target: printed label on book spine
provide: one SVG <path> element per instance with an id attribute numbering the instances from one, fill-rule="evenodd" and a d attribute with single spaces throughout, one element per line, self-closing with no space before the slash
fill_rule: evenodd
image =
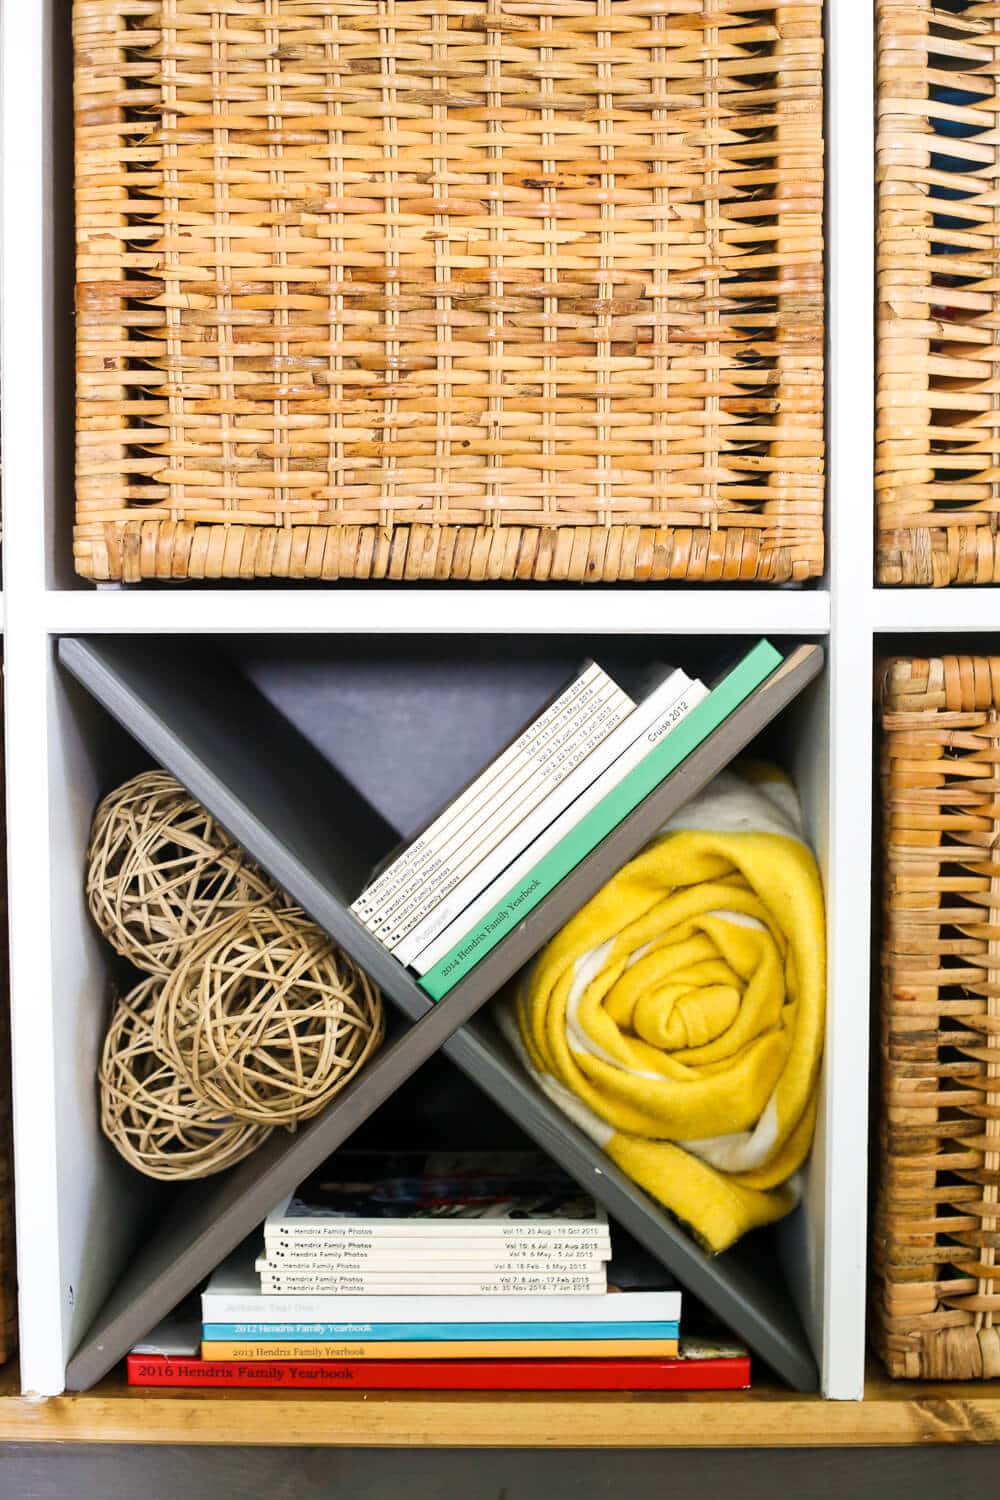
<path id="1" fill-rule="evenodd" d="M 554 841 L 553 826 L 573 803 L 573 809 L 563 823 L 578 819 L 648 751 L 650 741 L 644 738 L 659 725 L 675 723 L 706 689 L 702 684 L 692 682 L 683 671 L 676 669 L 557 786 L 552 788 L 520 825 L 423 918 L 394 950 L 399 961 L 411 965 L 474 902 L 477 911 L 488 911 L 501 893 L 496 884 L 517 859 L 524 861 L 528 845 Z M 446 953 L 461 933 L 457 932 L 439 951 Z M 476 922 L 471 910 L 465 921 L 465 932 Z M 485 903 L 484 893 L 495 890 L 494 898 Z M 420 973 L 432 965 L 427 962 L 416 965 Z"/>
<path id="2" fill-rule="evenodd" d="M 463 811 L 474 798 L 482 794 L 487 784 L 498 774 L 504 771 L 524 752 L 540 744 L 574 707 L 577 699 L 594 684 L 611 681 L 596 663 L 591 663 L 581 674 L 536 720 L 441 813 L 361 895 L 351 908 L 364 919 L 413 863 L 420 859 L 437 834 L 442 832 L 450 820 Z"/>
<path id="3" fill-rule="evenodd" d="M 584 1275 L 559 1275 L 548 1277 L 502 1275 L 485 1279 L 413 1278 L 400 1280 L 359 1274 L 297 1274 L 291 1269 L 287 1274 L 261 1273 L 261 1292 L 267 1294 L 368 1295 L 409 1296 L 421 1293 L 429 1295 L 499 1295 L 514 1294 L 521 1296 L 601 1294 L 607 1290 L 604 1277 Z"/>
<path id="4" fill-rule="evenodd" d="M 435 1000 L 443 998 L 478 961 L 498 943 L 516 918 L 533 909 L 632 809 L 731 714 L 781 664 L 781 655 L 766 641 L 761 640 L 691 713 L 645 755 L 638 765 L 553 847 L 534 864 L 530 873 L 492 908 L 489 915 L 457 942 L 446 955 L 420 978 L 421 987 Z"/>
<path id="5" fill-rule="evenodd" d="M 428 882 L 439 883 L 450 861 L 473 840 L 480 843 L 492 829 L 510 821 L 513 811 L 542 789 L 573 755 L 581 756 L 584 743 L 595 744 L 632 710 L 631 701 L 610 681 L 606 686 L 597 684 L 581 692 L 568 714 L 538 746 L 531 747 L 453 818 L 442 831 L 429 840 L 422 858 L 410 865 L 395 888 L 386 892 L 365 918 L 367 926 L 377 933 L 402 917 Z"/>
<path id="6" fill-rule="evenodd" d="M 381 904 L 368 923 L 373 931 L 389 926 L 409 909 L 416 894 L 439 882 L 458 854 L 465 855 L 471 844 L 481 843 L 496 824 L 511 824 L 516 810 L 524 805 L 536 790 L 553 784 L 597 744 L 614 724 L 630 712 L 629 701 L 615 689 L 587 703 L 589 711 L 567 728 L 566 734 L 550 741 L 541 753 L 525 762 L 469 815 L 448 830 L 413 876 Z"/>
<path id="7" fill-rule="evenodd" d="M 386 1274 L 399 1269 L 418 1277 L 421 1273 L 413 1267 L 425 1266 L 428 1271 L 475 1275 L 486 1277 L 503 1274 L 520 1275 L 554 1274 L 600 1276 L 605 1263 L 602 1258 L 589 1253 L 573 1258 L 568 1254 L 529 1258 L 496 1256 L 491 1252 L 479 1257 L 435 1253 L 417 1254 L 406 1250 L 395 1256 L 375 1255 L 362 1250 L 336 1252 L 319 1240 L 310 1241 L 302 1247 L 290 1246 L 285 1242 L 265 1240 L 266 1257 L 275 1269 L 300 1270 L 318 1274 L 355 1271 L 364 1274 Z"/>
<path id="8" fill-rule="evenodd" d="M 304 1214 L 300 1217 L 280 1220 L 266 1227 L 264 1236 L 317 1237 L 348 1241 L 373 1242 L 401 1239 L 408 1243 L 419 1241 L 436 1249 L 446 1237 L 450 1243 L 465 1239 L 477 1246 L 495 1239 L 504 1243 L 541 1241 L 554 1246 L 563 1241 L 575 1242 L 593 1240 L 603 1245 L 609 1242 L 609 1230 L 603 1219 L 574 1223 L 567 1220 L 513 1220 L 493 1218 L 464 1218 L 417 1216 L 407 1219 L 382 1219 L 368 1222 L 341 1218 L 324 1219 L 320 1214 Z"/>
<path id="9" fill-rule="evenodd" d="M 503 908 L 494 909 L 513 883 L 527 873 L 617 787 L 654 747 L 661 737 L 675 727 L 709 692 L 701 682 L 695 682 L 672 704 L 562 812 L 551 823 L 540 829 L 528 848 L 490 872 L 492 878 L 481 892 L 462 891 L 431 913 L 396 950 L 396 957 L 425 974 L 463 938 L 470 938 L 483 916 L 491 923 L 487 935 L 497 932 L 519 910 L 506 903 Z"/>
<path id="10" fill-rule="evenodd" d="M 502 808 L 473 833 L 467 841 L 455 850 L 429 880 L 420 884 L 410 899 L 395 915 L 389 914 L 376 933 L 390 951 L 468 875 L 472 875 L 485 857 L 508 838 L 515 838 L 526 817 L 597 748 L 610 730 L 624 719 L 625 711 L 617 705 L 605 708 L 594 720 L 592 730 L 583 741 L 562 753 L 529 787 L 523 797 Z"/>

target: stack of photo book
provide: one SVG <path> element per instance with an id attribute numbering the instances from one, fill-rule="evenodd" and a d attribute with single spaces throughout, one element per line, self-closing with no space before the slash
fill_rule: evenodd
<path id="1" fill-rule="evenodd" d="M 661 782 L 781 664 L 781 653 L 763 639 L 706 683 L 666 664 L 650 670 L 627 694 L 598 663 L 588 662 L 495 759 L 412 839 L 380 865 L 352 907 L 353 912 L 395 957 L 419 976 L 419 983 L 433 999 L 441 999 Z"/>
<path id="2" fill-rule="evenodd" d="M 383 1389 L 739 1389 L 749 1386 L 748 1352 L 732 1343 L 680 1337 L 681 1294 L 658 1263 L 610 1227 L 602 1211 L 556 1168 L 536 1153 L 346 1152 L 338 1154 L 267 1218 L 263 1231 L 216 1271 L 202 1294 L 200 1325 L 172 1319 L 134 1349 L 127 1363 L 132 1384 Z"/>

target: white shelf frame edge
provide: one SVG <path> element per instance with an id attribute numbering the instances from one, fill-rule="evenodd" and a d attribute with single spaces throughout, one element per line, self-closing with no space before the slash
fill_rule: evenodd
<path id="1" fill-rule="evenodd" d="M 900 634 L 996 631 L 1000 628 L 1000 590 L 995 587 L 943 589 L 885 588 L 872 590 L 870 605 L 872 628 L 875 634 Z"/>
<path id="2" fill-rule="evenodd" d="M 53 192 L 47 110 L 52 19 L 58 0 L 11 1 L 2 11 L 2 234 L 4 405 L 6 708 L 10 914 L 22 1369 L 24 1390 L 47 1395 L 62 1390 L 69 1290 L 60 1284 L 60 1245 L 73 1211 L 58 1201 L 57 1128 L 60 1100 L 59 957 L 48 898 L 54 886 L 49 776 L 61 762 L 49 752 L 55 717 L 48 696 L 52 635 L 64 632 L 501 632 L 766 633 L 829 637 L 831 695 L 829 900 L 832 985 L 822 1132 L 836 1144 L 825 1189 L 823 1386 L 828 1396 L 860 1397 L 864 1364 L 869 946 L 870 918 L 867 875 L 871 830 L 871 726 L 869 687 L 876 629 L 974 629 L 986 626 L 993 602 L 985 596 L 908 591 L 891 595 L 871 588 L 872 310 L 859 290 L 871 286 L 871 123 L 868 110 L 874 50 L 858 46 L 872 32 L 869 0 L 828 0 L 830 357 L 830 588 L 793 590 L 689 589 L 483 589 L 125 590 L 50 589 L 45 553 L 56 507 L 50 463 L 56 424 L 49 229 Z"/>
<path id="3" fill-rule="evenodd" d="M 394 588 L 390 586 L 330 590 L 274 591 L 183 588 L 146 592 L 126 588 L 84 592 L 69 590 L 48 592 L 44 602 L 47 627 L 53 633 L 203 633 L 514 634 L 689 634 L 765 633 L 825 636 L 830 624 L 830 595 L 824 590 L 757 591 L 581 588 L 510 592 L 510 588 Z"/>
<path id="4" fill-rule="evenodd" d="M 830 984 L 823 1131 L 832 1142 L 826 1185 L 823 1390 L 833 1398 L 861 1399 L 864 1382 L 867 1287 L 867 1198 L 871 908 L 869 879 L 872 827 L 872 729 L 871 692 L 874 643 L 871 622 L 873 563 L 874 323 L 873 277 L 874 209 L 871 187 L 874 157 L 874 27 L 870 0 L 827 0 L 828 211 L 827 216 L 828 346 L 828 505 L 831 631 L 828 671 L 831 697 L 828 929 Z"/>
<path id="5" fill-rule="evenodd" d="M 2 145 L 2 196 L 0 223 L 3 292 L 0 334 L 4 375 L 2 412 L 6 631 L 4 649 L 8 872 L 13 1082 L 21 1379 L 26 1394 L 58 1393 L 63 1384 L 64 1292 L 61 1283 L 61 1219 L 57 1180 L 58 1101 L 50 857 L 48 737 L 49 648 L 44 617 L 46 513 L 51 481 L 47 456 L 54 452 L 54 398 L 50 341 L 52 320 L 50 249 L 52 177 L 46 89 L 52 10 L 39 3 L 3 5 L 0 17 L 0 141 Z"/>

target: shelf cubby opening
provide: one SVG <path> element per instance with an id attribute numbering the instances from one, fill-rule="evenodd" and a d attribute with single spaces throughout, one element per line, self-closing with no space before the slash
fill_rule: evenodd
<path id="1" fill-rule="evenodd" d="M 571 1174 L 790 1384 L 814 1389 L 822 1341 L 825 1141 L 818 1140 L 800 1209 L 775 1231 L 755 1234 L 722 1256 L 711 1257 L 551 1104 L 522 1072 L 489 1016 L 488 1002 L 513 973 L 603 881 L 585 859 L 534 912 L 436 1006 L 348 911 L 372 864 L 475 771 L 587 654 L 624 678 L 647 662 L 665 659 L 698 673 L 711 670 L 712 647 L 683 638 L 490 641 L 437 638 L 64 639 L 55 681 L 65 755 L 74 768 L 72 798 L 58 810 L 74 853 L 59 870 L 58 917 L 81 964 L 71 991 L 77 1015 L 74 1086 L 64 1105 L 66 1150 L 59 1177 L 74 1172 L 73 1224 L 63 1248 L 67 1282 L 75 1278 L 63 1332 L 71 1388 L 95 1381 L 264 1217 L 279 1197 L 368 1121 L 376 1109 L 439 1050 Z M 381 985 L 397 1017 L 392 1039 L 324 1113 L 293 1137 L 279 1131 L 259 1152 L 224 1175 L 162 1193 L 119 1164 L 96 1130 L 93 1073 L 109 993 L 109 963 L 84 910 L 80 878 L 90 817 L 97 799 L 142 763 L 171 770 L 273 876 Z M 742 743 L 785 764 L 799 786 L 811 838 L 823 863 L 827 843 L 825 773 L 827 694 L 820 653 L 784 644 L 798 668 L 778 673 L 744 705 Z M 668 786 L 677 806 L 715 774 L 709 740 L 612 832 L 621 865 L 637 851 L 664 819 L 654 816 Z"/>

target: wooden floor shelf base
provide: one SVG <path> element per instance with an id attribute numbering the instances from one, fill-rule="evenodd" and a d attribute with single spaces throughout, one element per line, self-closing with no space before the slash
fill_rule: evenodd
<path id="1" fill-rule="evenodd" d="M 21 1396 L 9 1375 L 0 1404 L 0 1442 L 42 1442 L 444 1448 L 733 1448 L 906 1446 L 1000 1442 L 1000 1389 L 986 1384 L 920 1385 L 869 1378 L 863 1403 L 836 1402 L 762 1385 L 747 1393 L 544 1394 L 332 1392 L 148 1391 L 127 1387 L 118 1375 L 86 1394 L 37 1399 Z"/>

